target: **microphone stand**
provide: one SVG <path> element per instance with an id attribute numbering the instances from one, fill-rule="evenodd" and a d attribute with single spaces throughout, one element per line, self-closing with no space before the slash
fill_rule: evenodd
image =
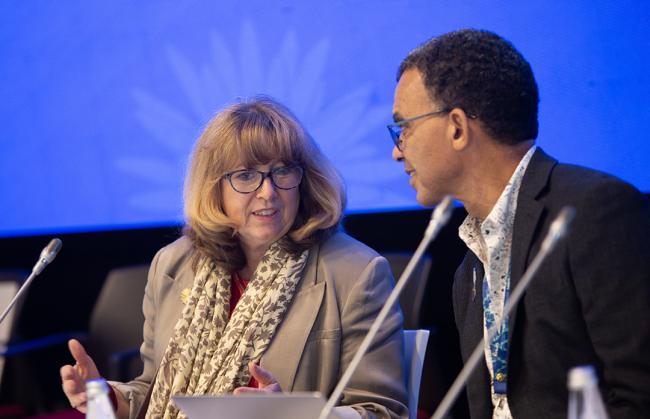
<path id="1" fill-rule="evenodd" d="M 512 293 L 504 309 L 504 313 L 499 322 L 487 331 L 489 341 L 501 327 L 502 322 L 507 319 L 510 314 L 519 301 L 544 260 L 557 244 L 565 235 L 569 225 L 574 217 L 575 213 L 574 208 L 567 206 L 562 208 L 559 214 L 551 224 L 548 232 L 542 243 L 541 248 L 524 274 Z M 430 419 L 444 419 L 449 412 L 453 404 L 465 385 L 470 375 L 474 370 L 483 356 L 484 350 L 484 337 L 477 345 L 447 393 Z"/>
<path id="2" fill-rule="evenodd" d="M 361 343 L 350 364 L 341 378 L 319 415 L 319 419 L 326 419 L 335 405 L 369 347 L 392 307 L 396 302 L 405 285 L 429 244 L 438 234 L 442 228 L 448 221 L 451 215 L 453 208 L 453 200 L 450 196 L 446 196 L 440 204 L 434 210 L 430 221 L 427 227 L 423 238 L 405 269 L 401 275 L 399 280 L 387 299 L 364 339 Z"/>
<path id="3" fill-rule="evenodd" d="M 33 268 L 31 273 L 21 287 L 4 311 L 0 317 L 0 324 L 1 324 L 15 304 L 31 284 L 35 277 L 40 274 L 43 270 L 55 257 L 60 249 L 61 249 L 62 243 L 60 239 L 56 238 L 51 240 L 47 246 L 42 251 L 38 261 Z"/>

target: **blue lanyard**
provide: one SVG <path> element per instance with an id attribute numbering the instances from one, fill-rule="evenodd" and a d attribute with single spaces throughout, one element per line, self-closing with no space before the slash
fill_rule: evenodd
<path id="1" fill-rule="evenodd" d="M 508 347 L 508 337 L 509 331 L 508 322 L 508 318 L 504 318 L 498 331 L 492 337 L 489 343 L 492 363 L 492 372 L 493 370 L 492 380 L 494 392 L 498 394 L 506 394 L 507 388 L 507 369 Z M 492 329 L 496 323 L 492 306 L 492 299 L 490 295 L 486 274 L 483 279 L 483 306 L 485 321 L 485 325 L 488 331 Z M 504 310 L 509 297 L 510 279 L 509 271 L 506 277 L 504 301 Z"/>

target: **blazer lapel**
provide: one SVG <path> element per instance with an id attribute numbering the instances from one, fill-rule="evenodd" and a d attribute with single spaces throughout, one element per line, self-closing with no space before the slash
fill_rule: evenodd
<path id="1" fill-rule="evenodd" d="M 319 247 L 315 247 L 311 253 L 305 269 L 305 273 L 297 288 L 290 306 L 287 311 L 283 320 L 276 331 L 272 341 L 260 361 L 260 365 L 271 372 L 274 377 L 280 384 L 283 391 L 289 391 L 293 389 L 296 372 L 301 359 L 304 348 L 320 309 L 323 300 L 325 289 L 325 282 L 318 282 L 317 267 Z"/>
<path id="2" fill-rule="evenodd" d="M 545 213 L 545 208 L 537 199 L 548 183 L 553 168 L 558 162 L 548 155 L 539 147 L 535 152 L 524 175 L 519 192 L 513 231 L 511 263 L 511 278 L 510 291 L 512 292 L 519 282 L 527 267 L 533 245 L 541 233 L 542 218 Z M 511 313 L 509 320 L 509 341 L 512 341 L 517 309 Z"/>

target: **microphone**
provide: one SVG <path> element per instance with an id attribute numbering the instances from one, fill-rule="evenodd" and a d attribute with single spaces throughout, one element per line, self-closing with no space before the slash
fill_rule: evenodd
<path id="1" fill-rule="evenodd" d="M 32 269 L 32 272 L 11 301 L 0 317 L 0 324 L 1 324 L 15 304 L 22 295 L 28 288 L 35 277 L 41 273 L 48 264 L 52 262 L 62 247 L 62 241 L 57 238 L 53 238 L 49 243 L 41 252 L 39 259 Z"/>
<path id="2" fill-rule="evenodd" d="M 541 251 L 549 252 L 564 236 L 566 233 L 570 224 L 575 216 L 575 210 L 573 207 L 565 206 L 561 210 L 557 217 L 550 225 L 547 235 L 541 245 Z"/>
<path id="3" fill-rule="evenodd" d="M 453 198 L 450 196 L 446 196 L 436 207 L 433 212 L 429 223 L 425 231 L 424 236 L 427 240 L 426 244 L 427 246 L 445 225 L 446 225 L 450 218 L 453 210 Z"/>
<path id="4" fill-rule="evenodd" d="M 498 323 L 487 331 L 489 341 L 501 327 L 502 322 L 508 317 L 520 299 L 538 270 L 542 263 L 555 247 L 565 236 L 569 226 L 575 215 L 575 208 L 568 206 L 564 206 L 561 210 L 558 216 L 553 220 L 537 254 L 511 294 L 505 307 L 503 315 Z M 484 348 L 484 337 L 476 346 L 474 350 L 445 396 L 430 419 L 442 419 L 447 416 L 453 404 L 465 385 L 470 375 L 474 370 L 483 356 Z"/>
<path id="5" fill-rule="evenodd" d="M 447 195 L 436 207 L 433 212 L 429 223 L 425 231 L 424 236 L 420 243 L 383 306 L 360 345 L 349 365 L 319 415 L 319 419 L 324 419 L 328 418 L 332 410 L 369 347 L 392 307 L 396 302 L 405 285 L 429 244 L 435 239 L 441 230 L 446 224 L 450 218 L 453 210 L 453 198 Z"/>
<path id="6" fill-rule="evenodd" d="M 53 238 L 49 243 L 41 252 L 39 260 L 32 269 L 32 273 L 35 273 L 35 275 L 39 275 L 48 264 L 52 262 L 60 250 L 62 246 L 62 241 L 57 238 Z"/>

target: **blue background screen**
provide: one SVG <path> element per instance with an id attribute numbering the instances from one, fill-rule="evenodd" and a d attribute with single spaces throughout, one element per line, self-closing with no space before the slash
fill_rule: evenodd
<path id="1" fill-rule="evenodd" d="M 385 126 L 390 121 L 397 66 L 410 50 L 432 36 L 463 27 L 490 29 L 510 40 L 531 63 L 541 92 L 539 145 L 559 159 L 613 173 L 647 192 L 650 188 L 647 166 L 650 147 L 645 129 L 650 121 L 649 2 L 595 1 L 465 2 L 412 0 L 252 1 L 128 1 L 92 2 L 77 0 L 55 1 L 0 2 L 0 236 L 33 234 L 51 231 L 89 230 L 181 222 L 182 218 L 182 188 L 189 152 L 203 126 L 220 108 L 240 98 L 262 93 L 274 96 L 295 112 L 342 174 L 347 184 L 350 210 L 363 211 L 413 207 L 418 205 L 401 167 L 390 159 L 392 145 Z"/>

